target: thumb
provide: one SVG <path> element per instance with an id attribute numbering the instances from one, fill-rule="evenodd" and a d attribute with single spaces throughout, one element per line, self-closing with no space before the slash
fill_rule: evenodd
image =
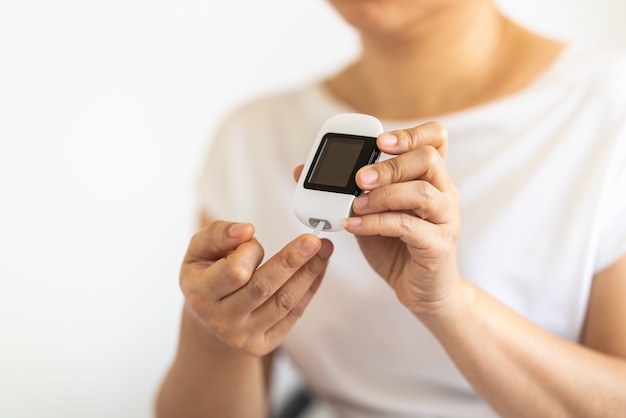
<path id="1" fill-rule="evenodd" d="M 293 172 L 293 175 L 296 182 L 298 181 L 302 173 L 304 167 L 305 166 L 301 164 L 296 167 Z"/>

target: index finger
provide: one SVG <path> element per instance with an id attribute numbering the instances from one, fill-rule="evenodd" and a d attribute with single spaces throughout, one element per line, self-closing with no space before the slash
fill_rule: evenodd
<path id="1" fill-rule="evenodd" d="M 289 243 L 257 269 L 245 286 L 239 291 L 232 294 L 236 301 L 234 305 L 246 312 L 259 307 L 290 279 L 322 249 L 322 241 L 317 237 L 311 234 L 304 234 Z"/>
<path id="2" fill-rule="evenodd" d="M 382 134 L 378 137 L 377 144 L 379 148 L 383 152 L 394 155 L 399 155 L 423 146 L 430 146 L 436 149 L 443 158 L 446 156 L 448 143 L 448 135 L 446 127 L 438 122 L 429 122 L 424 124 L 411 128 L 387 132 Z"/>

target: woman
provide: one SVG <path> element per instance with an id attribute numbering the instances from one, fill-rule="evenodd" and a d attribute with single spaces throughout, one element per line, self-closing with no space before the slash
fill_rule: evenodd
<path id="1" fill-rule="evenodd" d="M 626 67 L 624 58 L 596 49 L 562 44 L 531 33 L 503 16 L 490 0 L 330 0 L 335 9 L 361 33 L 362 55 L 355 63 L 324 82 L 250 104 L 227 120 L 218 136 L 202 180 L 203 222 L 208 226 L 193 237 L 181 271 L 181 286 L 186 299 L 177 356 L 160 392 L 157 404 L 158 416 L 266 417 L 270 354 L 279 346 L 289 355 L 316 396 L 326 400 L 341 417 L 619 416 L 626 410 L 626 247 Z M 317 130 L 329 115 L 353 110 L 379 117 L 389 132 L 377 138 L 380 149 L 397 157 L 361 169 L 356 183 L 368 193 L 354 200 L 354 216 L 345 221 L 346 231 L 320 240 L 307 232 L 290 211 L 294 182 L 290 171 L 303 162 Z"/>

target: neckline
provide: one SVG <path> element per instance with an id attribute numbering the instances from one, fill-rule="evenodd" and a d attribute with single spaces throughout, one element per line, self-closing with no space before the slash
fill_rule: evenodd
<path id="1" fill-rule="evenodd" d="M 588 49 L 584 45 L 578 44 L 567 44 L 544 70 L 531 82 L 523 88 L 492 100 L 487 101 L 474 106 L 469 107 L 455 111 L 418 119 L 380 119 L 384 126 L 407 126 L 422 123 L 429 121 L 456 118 L 470 113 L 479 112 L 485 109 L 505 103 L 551 84 L 555 74 L 560 74 L 563 67 L 570 67 L 571 57 L 579 55 L 581 51 Z M 329 107 L 334 109 L 335 113 L 354 112 L 358 111 L 352 107 L 335 96 L 325 85 L 325 80 L 320 80 L 312 86 L 316 95 Z"/>

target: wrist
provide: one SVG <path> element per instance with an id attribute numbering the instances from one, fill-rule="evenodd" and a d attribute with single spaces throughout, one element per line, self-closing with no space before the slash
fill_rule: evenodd
<path id="1" fill-rule="evenodd" d="M 439 301 L 428 310 L 422 310 L 418 312 L 413 312 L 416 317 L 428 328 L 434 331 L 434 329 L 450 325 L 457 325 L 463 322 L 468 318 L 468 314 L 473 310 L 476 303 L 477 295 L 477 288 L 463 277 L 459 276 L 458 281 L 445 298 Z"/>
<path id="2" fill-rule="evenodd" d="M 213 355 L 240 356 L 249 356 L 241 351 L 231 347 L 225 343 L 208 329 L 208 328 L 186 302 L 183 307 L 181 326 L 181 336 L 180 334 L 181 345 L 194 350 L 199 350 Z"/>

